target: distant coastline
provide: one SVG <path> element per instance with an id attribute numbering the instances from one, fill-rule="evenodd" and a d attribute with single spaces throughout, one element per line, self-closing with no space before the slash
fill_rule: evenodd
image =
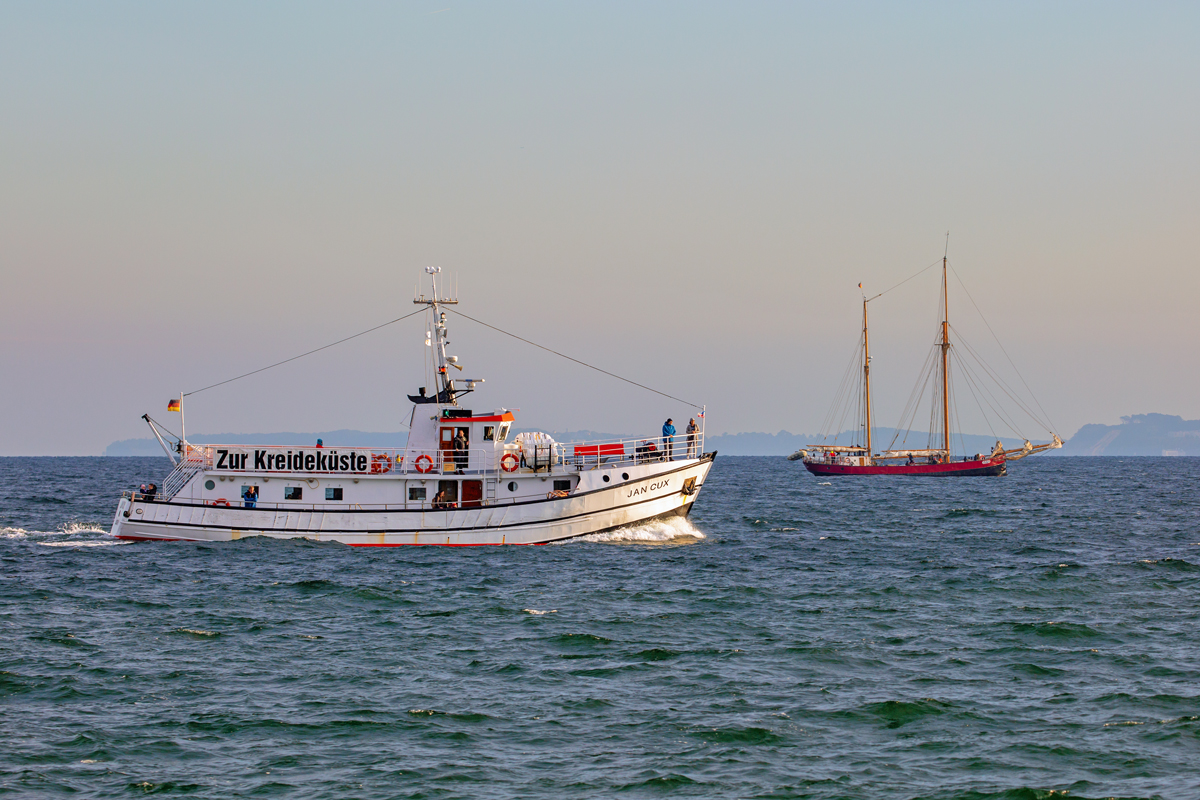
<path id="1" fill-rule="evenodd" d="M 1200 456 L 1200 420 L 1185 420 L 1179 416 L 1152 413 L 1126 416 L 1119 425 L 1087 424 L 1065 442 L 1063 449 L 1048 454 L 1055 456 Z M 408 435 L 403 432 L 370 432 L 343 429 L 316 433 L 288 432 L 282 433 L 197 435 L 189 438 L 194 443 L 290 445 L 316 442 L 317 437 L 332 445 L 362 447 L 398 448 L 404 446 Z M 776 433 L 756 432 L 731 433 L 707 436 L 705 450 L 716 450 L 725 455 L 752 456 L 783 456 L 822 440 L 820 436 L 782 431 Z M 110 457 L 162 455 L 162 450 L 155 439 L 145 438 L 116 441 L 107 447 L 103 455 Z M 629 438 L 625 435 L 590 431 L 551 432 L 559 442 L 609 438 Z M 988 435 L 962 435 L 963 444 L 969 449 L 984 452 L 993 448 L 995 437 Z M 889 442 L 895 432 L 889 428 L 875 428 L 872 433 L 876 441 Z M 1020 447 L 1020 439 L 1000 437 L 1005 447 Z M 851 436 L 847 431 L 839 437 L 848 442 Z"/>
<path id="2" fill-rule="evenodd" d="M 1200 456 L 1200 420 L 1185 420 L 1179 416 L 1150 413 L 1122 417 L 1119 425 L 1088 424 L 1084 426 L 1066 442 L 1064 448 L 1057 453 L 1064 456 Z"/>

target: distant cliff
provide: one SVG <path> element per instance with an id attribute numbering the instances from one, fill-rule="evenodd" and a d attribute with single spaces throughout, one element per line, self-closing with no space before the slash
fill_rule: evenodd
<path id="1" fill-rule="evenodd" d="M 1123 417 L 1120 425 L 1089 424 L 1083 427 L 1065 443 L 1064 448 L 1056 453 L 1065 456 L 1100 455 L 1113 456 L 1200 456 L 1200 420 L 1185 420 L 1179 416 L 1150 413 Z"/>

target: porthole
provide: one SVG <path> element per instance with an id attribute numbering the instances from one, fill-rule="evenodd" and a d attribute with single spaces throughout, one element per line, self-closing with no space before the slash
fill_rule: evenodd
<path id="1" fill-rule="evenodd" d="M 211 479 L 206 481 L 204 485 L 206 490 L 213 490 L 215 487 L 215 482 Z"/>
<path id="2" fill-rule="evenodd" d="M 511 492 L 515 492 L 517 489 L 517 485 L 515 481 L 510 481 L 507 486 L 508 490 Z"/>
<path id="3" fill-rule="evenodd" d="M 607 482 L 606 483 L 610 481 L 610 476 L 606 474 L 602 476 L 602 477 L 603 482 Z"/>
<path id="4" fill-rule="evenodd" d="M 629 479 L 629 475 L 626 471 L 625 473 L 622 473 L 622 478 L 623 480 L 627 480 Z"/>

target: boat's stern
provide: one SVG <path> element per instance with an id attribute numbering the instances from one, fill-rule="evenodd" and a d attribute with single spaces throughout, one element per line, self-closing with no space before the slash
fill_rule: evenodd
<path id="1" fill-rule="evenodd" d="M 119 502 L 110 531 L 110 535 L 117 538 L 121 538 L 121 528 L 124 521 L 129 517 L 132 504 L 131 499 L 127 494 L 123 494 Z"/>

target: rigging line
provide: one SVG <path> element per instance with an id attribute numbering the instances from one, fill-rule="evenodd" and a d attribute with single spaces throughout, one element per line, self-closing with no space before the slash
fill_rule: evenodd
<path id="1" fill-rule="evenodd" d="M 920 407 L 920 402 L 924 395 L 924 390 L 928 382 L 928 376 L 932 366 L 934 354 L 934 350 L 930 349 L 899 418 L 898 423 L 888 449 L 894 449 L 895 444 L 902 431 L 906 434 L 901 442 L 906 443 L 908 434 L 911 433 L 911 426 L 915 420 L 916 410 Z"/>
<path id="2" fill-rule="evenodd" d="M 926 267 L 897 284 L 866 300 L 869 302 L 882 296 L 924 273 L 941 262 L 941 259 L 932 263 Z"/>
<path id="3" fill-rule="evenodd" d="M 843 388 L 856 361 L 861 343 L 861 335 L 851 355 L 849 363 L 837 387 L 837 391 L 822 423 L 820 434 L 823 444 L 830 435 L 838 413 L 841 409 Z"/>
<path id="4" fill-rule="evenodd" d="M 446 309 L 446 310 L 498 332 L 578 364 L 589 368 L 630 384 L 667 398 L 680 402 L 697 409 L 703 409 L 703 406 L 662 392 L 574 358 L 484 322 L 454 309 Z"/>
<path id="5" fill-rule="evenodd" d="M 894 449 L 895 443 L 901 432 L 905 435 L 899 442 L 903 445 L 907 445 L 907 440 L 912 433 L 918 411 L 922 404 L 926 391 L 930 386 L 935 369 L 937 347 L 931 347 L 900 417 L 900 422 L 895 432 L 889 449 Z M 931 395 L 931 415 L 936 397 Z"/>
<path id="6" fill-rule="evenodd" d="M 1037 424 L 1049 430 L 1048 426 L 1031 413 L 1029 409 L 1014 396 L 1002 382 L 998 382 L 996 376 L 990 373 L 987 366 L 969 346 L 965 339 L 960 338 L 959 343 L 966 346 L 965 353 L 969 354 L 983 371 L 983 374 L 992 379 L 1000 390 L 1005 394 L 1031 419 Z M 1012 417 L 1000 408 L 999 398 L 994 395 L 980 377 L 980 387 L 997 402 L 993 408 L 999 417 L 1009 425 L 1011 431 L 1022 438 L 1024 438 Z M 963 358 L 962 362 L 965 366 L 969 363 Z"/>
<path id="7" fill-rule="evenodd" d="M 994 372 L 964 338 L 959 333 L 958 338 L 960 342 L 966 346 L 966 352 L 970 353 L 987 375 L 996 383 L 997 387 L 1009 397 L 1029 418 L 1049 432 L 1054 431 L 1048 420 L 1044 420 L 1038 417 L 1032 411 L 1015 393 L 999 375 Z"/>
<path id="8" fill-rule="evenodd" d="M 977 384 L 984 398 L 1000 420 L 1008 425 L 1010 432 L 1022 439 L 1027 438 L 1020 432 L 1020 428 L 1015 422 L 1010 415 L 1005 412 L 999 400 L 983 380 L 972 372 L 966 359 L 959 359 L 967 374 L 971 375 L 978 382 Z M 976 359 L 976 364 L 980 366 L 986 371 L 986 365 Z M 1007 392 L 1002 386 L 1001 391 Z M 1022 408 L 1028 414 L 1028 409 Z M 960 343 L 966 343 L 960 339 Z M 1030 416 L 1036 422 L 1036 418 Z"/>
<path id="9" fill-rule="evenodd" d="M 1032 391 L 1019 371 L 1011 358 L 970 294 L 961 278 L 951 265 L 950 269 L 954 272 L 956 278 L 978 313 L 983 320 L 1002 351 L 1034 401 L 1042 412 L 1047 422 L 1051 422 L 1049 416 L 1041 406 L 1036 396 Z"/>
<path id="10" fill-rule="evenodd" d="M 855 390 L 857 370 L 860 361 L 863 341 L 860 333 L 838 387 L 834 403 L 830 410 L 828 434 L 823 434 L 823 443 L 828 435 L 832 436 L 833 444 L 837 445 L 841 435 L 846 430 L 847 420 L 852 409 L 851 393 Z"/>
<path id="11" fill-rule="evenodd" d="M 245 378 L 304 357 L 370 333 L 387 326 L 424 312 L 424 308 L 396 319 L 381 324 L 364 331 L 315 349 L 256 370 L 189 392 L 184 393 L 183 396 L 189 396 L 235 381 Z"/>
<path id="12" fill-rule="evenodd" d="M 966 378 L 967 386 L 981 413 L 981 417 L 988 426 L 989 430 L 994 438 L 997 436 L 991 419 L 984 410 L 975 389 L 973 378 L 969 370 L 964 369 L 964 374 Z"/>

